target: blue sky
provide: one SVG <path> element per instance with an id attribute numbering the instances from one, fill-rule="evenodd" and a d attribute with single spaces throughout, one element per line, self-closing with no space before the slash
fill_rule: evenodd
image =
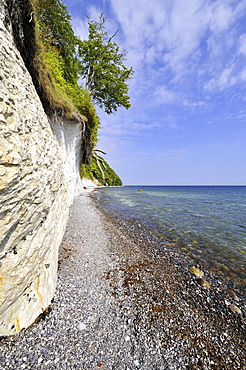
<path id="1" fill-rule="evenodd" d="M 121 108 L 114 114 L 109 116 L 98 109 L 102 125 L 100 132 L 98 147 L 108 153 L 105 158 L 120 176 L 126 185 L 246 185 L 246 0 L 121 0 L 64 0 L 72 17 L 72 22 L 75 33 L 83 39 L 87 37 L 87 15 L 96 20 L 102 12 L 107 18 L 106 28 L 110 37 L 119 28 L 115 40 L 121 48 L 128 50 L 126 65 L 134 68 L 135 74 L 128 84 L 132 107 L 128 110 Z"/>

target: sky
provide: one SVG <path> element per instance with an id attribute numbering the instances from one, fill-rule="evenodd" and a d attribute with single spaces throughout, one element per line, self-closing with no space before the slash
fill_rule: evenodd
<path id="1" fill-rule="evenodd" d="M 89 0 L 64 0 L 72 19 L 72 24 L 76 35 L 83 39 L 87 38 L 87 15 L 96 21 L 102 12 L 106 18 L 106 29 L 110 37 L 119 29 L 115 39 L 120 48 L 127 51 L 126 67 L 133 67 L 135 74 L 129 82 L 129 94 L 131 98 L 131 106 L 128 110 L 121 108 L 114 114 L 108 115 L 97 108 L 102 127 L 99 134 L 98 148 L 107 152 L 105 159 L 123 180 L 124 185 L 246 185 L 246 0 Z"/>

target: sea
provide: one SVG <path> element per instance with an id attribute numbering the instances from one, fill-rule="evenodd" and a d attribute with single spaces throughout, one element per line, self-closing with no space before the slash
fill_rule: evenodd
<path id="1" fill-rule="evenodd" d="M 102 208 L 112 216 L 116 216 L 126 221 L 138 223 L 142 228 L 163 240 L 174 243 L 180 250 L 194 260 L 197 265 L 206 267 L 230 277 L 238 287 L 246 288 L 246 186 L 125 186 L 121 187 L 100 188 L 97 192 L 97 198 Z"/>

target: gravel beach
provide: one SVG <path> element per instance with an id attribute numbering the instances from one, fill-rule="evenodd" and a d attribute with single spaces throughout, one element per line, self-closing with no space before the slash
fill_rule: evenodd
<path id="1" fill-rule="evenodd" d="M 147 237 L 140 227 L 130 228 L 123 222 L 113 220 L 99 208 L 92 195 L 88 193 L 76 197 L 70 212 L 70 217 L 66 232 L 60 249 L 57 290 L 53 302 L 45 314 L 31 327 L 12 337 L 4 337 L 0 339 L 0 369 L 18 370 L 23 369 L 100 369 L 130 370 L 134 369 L 149 370 L 219 369 L 240 370 L 246 369 L 246 347 L 245 300 L 242 294 L 233 287 L 227 286 L 225 278 L 216 276 L 198 266 L 194 269 L 191 261 L 171 246 Z"/>

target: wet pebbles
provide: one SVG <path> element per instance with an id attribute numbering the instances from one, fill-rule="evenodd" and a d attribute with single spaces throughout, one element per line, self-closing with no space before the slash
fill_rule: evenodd
<path id="1" fill-rule="evenodd" d="M 38 322 L 18 335 L 0 339 L 0 369 L 70 369 L 126 369 L 156 370 L 211 369 L 246 369 L 245 316 L 245 300 L 241 292 L 230 286 L 220 277 L 213 276 L 201 266 L 196 266 L 176 249 L 157 238 L 151 238 L 137 225 L 128 226 L 122 221 L 112 220 L 100 210 L 89 194 L 77 197 L 71 210 L 69 222 L 60 251 L 57 292 L 49 309 Z"/>

